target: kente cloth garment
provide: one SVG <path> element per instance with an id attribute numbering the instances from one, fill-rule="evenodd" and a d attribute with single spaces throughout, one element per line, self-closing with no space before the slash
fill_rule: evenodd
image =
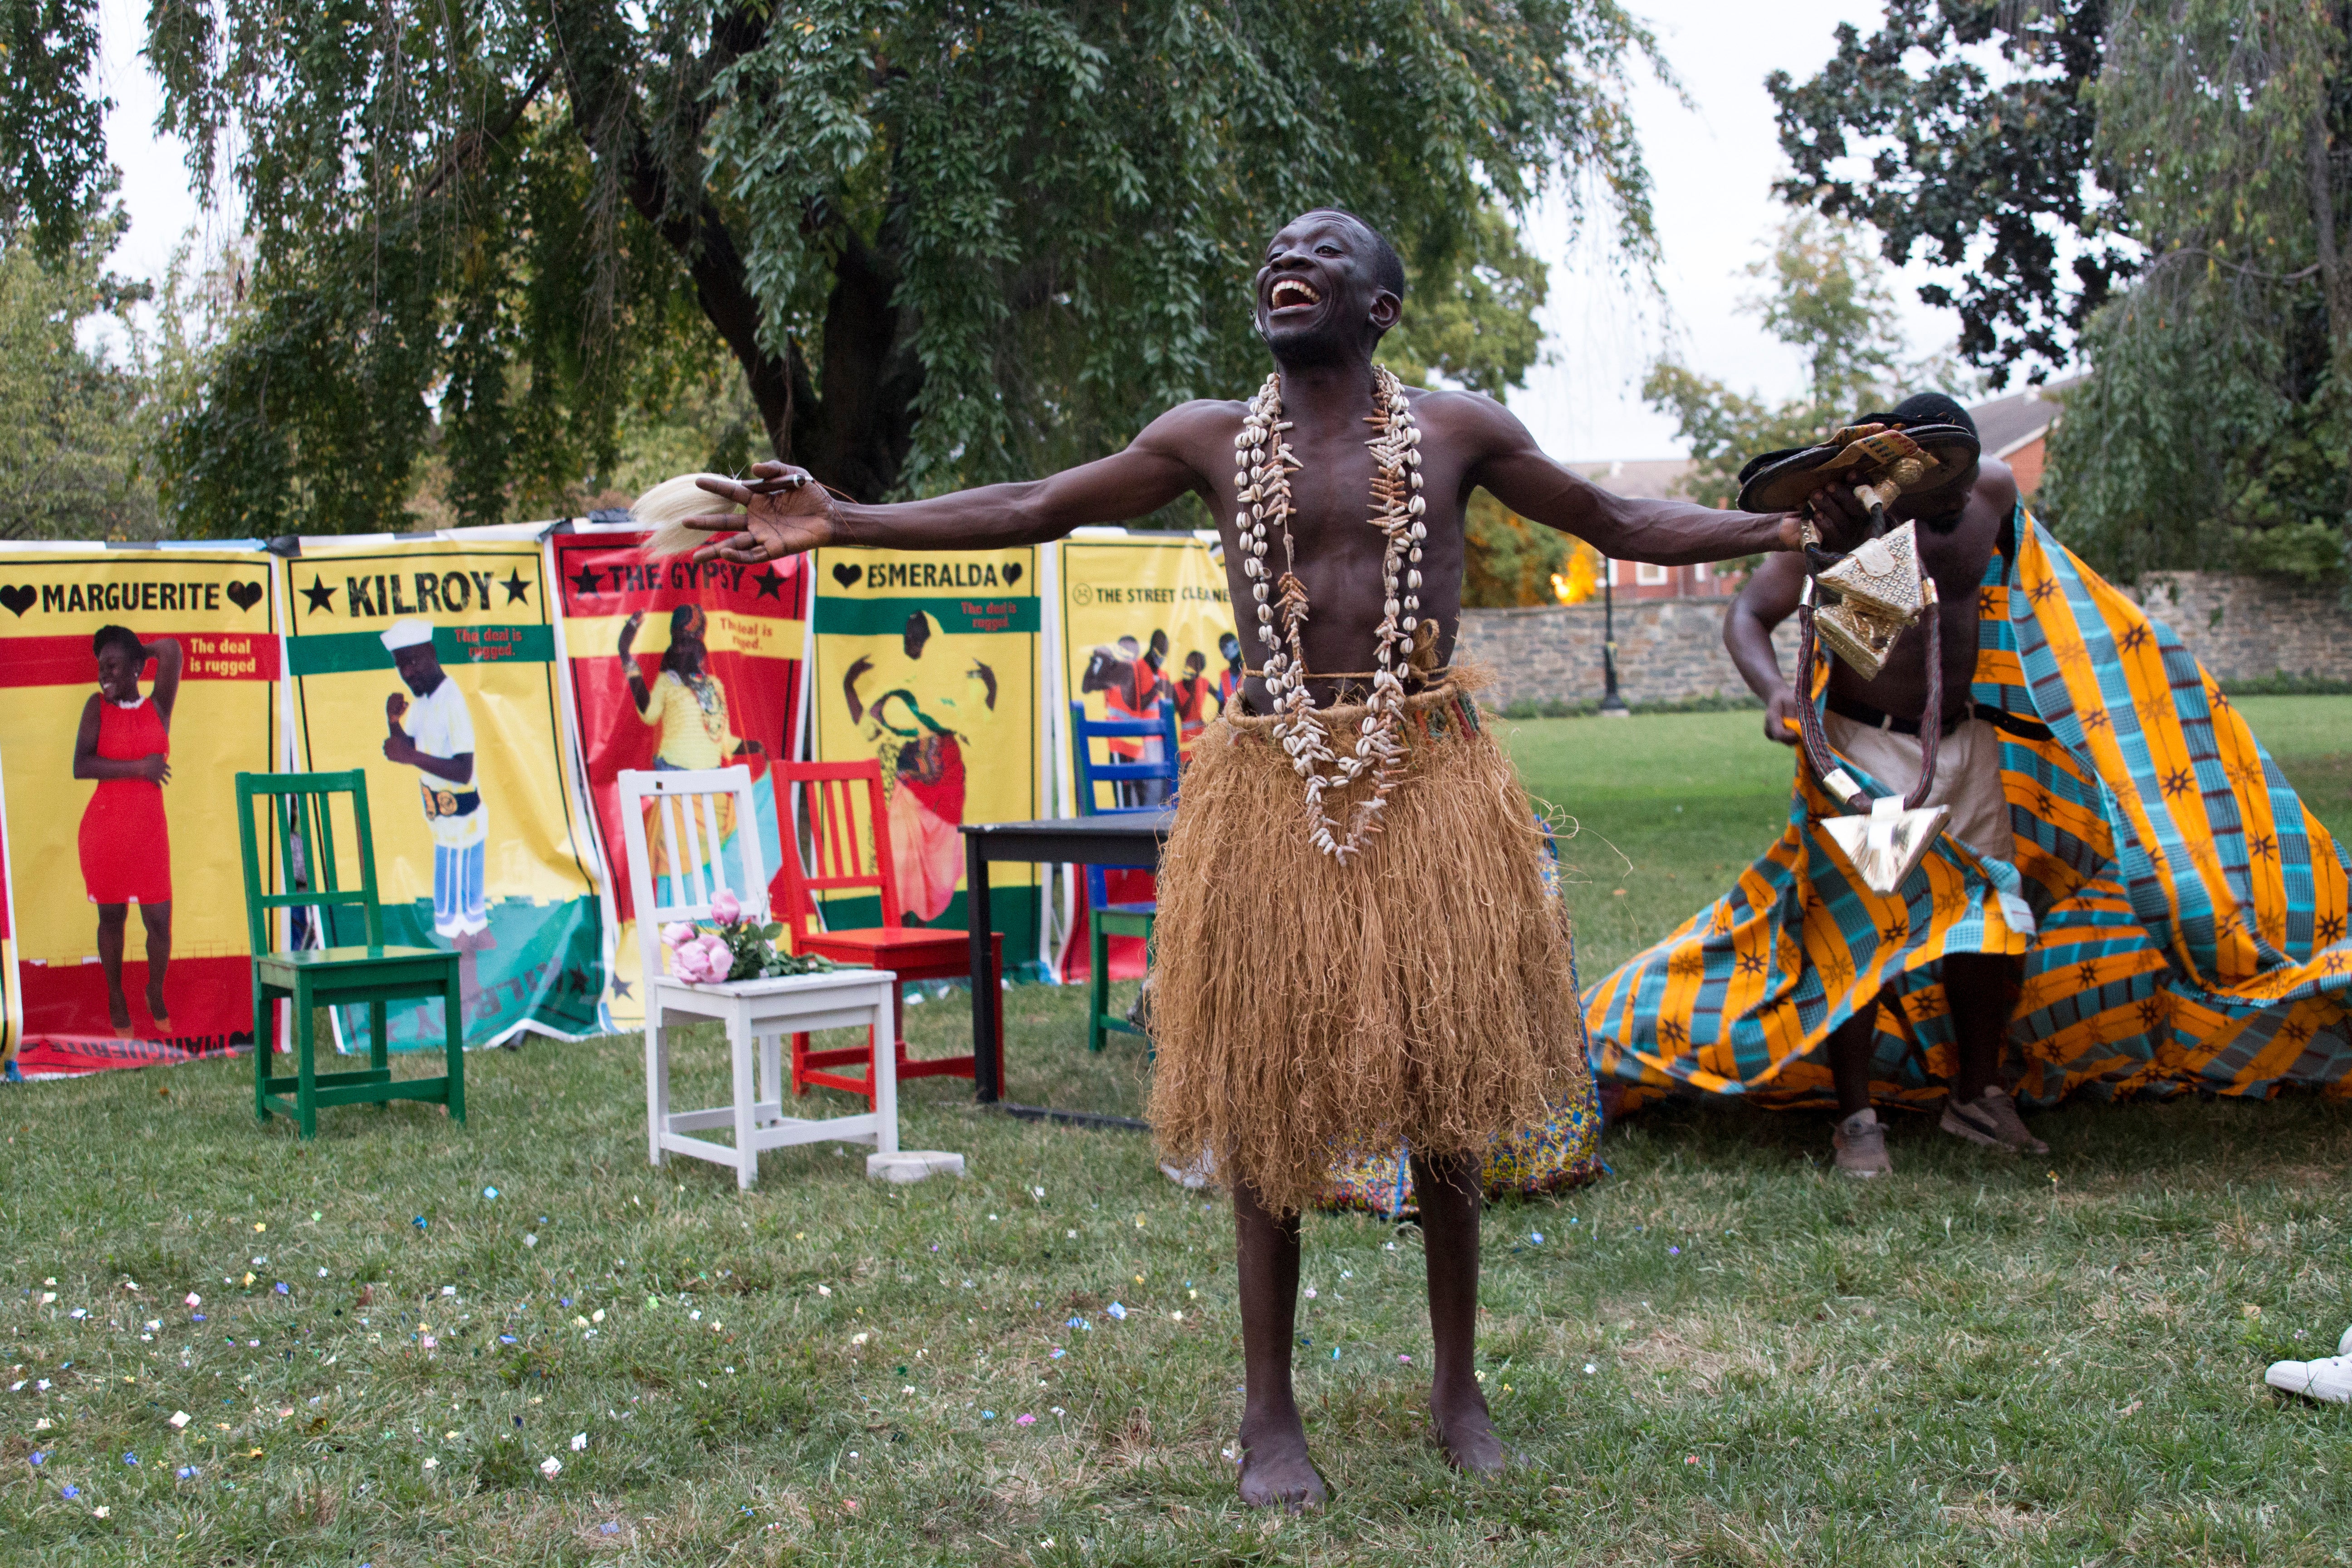
<path id="1" fill-rule="evenodd" d="M 2004 528 L 1981 584 L 1973 700 L 2001 731 L 2001 772 L 2011 826 L 2010 858 L 1980 857 L 1948 835 L 1891 897 L 1872 893 L 1816 824 L 1835 808 L 1800 760 L 1787 830 L 1726 895 L 1601 983 L 1585 1014 L 1596 1072 L 1643 1091 L 1746 1093 L 1770 1104 L 1833 1103 L 1822 1041 L 1858 1009 L 1879 1002 L 1873 1094 L 1884 1103 L 1924 1105 L 1940 1099 L 1956 1064 L 1939 961 L 1948 952 L 2023 954 L 2024 978 L 2011 1021 L 2011 1073 L 2020 1101 L 2045 1107 L 2077 1093 L 2102 1100 L 2204 1092 L 2263 1097 L 2294 1087 L 2352 1099 L 2352 943 L 2347 943 L 2347 861 L 2336 841 L 2303 805 L 2241 716 L 2178 638 L 2056 542 L 2021 506 Z M 1810 677 L 1816 703 L 1827 687 L 1826 654 Z M 1849 761 L 1874 795 L 1886 792 Z"/>

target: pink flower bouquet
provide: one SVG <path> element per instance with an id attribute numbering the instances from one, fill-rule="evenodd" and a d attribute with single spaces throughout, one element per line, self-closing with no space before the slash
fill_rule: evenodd
<path id="1" fill-rule="evenodd" d="M 710 922 L 675 921 L 663 928 L 660 937 L 669 955 L 669 972 L 675 979 L 698 984 L 819 973 L 847 967 L 813 954 L 798 955 L 780 952 L 774 944 L 783 932 L 781 923 L 755 924 L 747 919 L 739 898 L 722 889 L 712 900 Z"/>

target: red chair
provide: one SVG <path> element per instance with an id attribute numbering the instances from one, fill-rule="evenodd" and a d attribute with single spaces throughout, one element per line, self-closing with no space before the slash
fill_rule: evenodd
<path id="1" fill-rule="evenodd" d="M 786 892 L 784 920 L 792 951 L 893 971 L 900 981 L 896 1068 L 899 1082 L 926 1076 L 974 1077 L 972 1055 L 915 1060 L 906 1056 L 903 1029 L 903 982 L 970 978 L 969 931 L 904 926 L 887 830 L 887 808 L 878 761 L 857 763 L 784 763 L 774 766 L 798 812 L 785 815 L 782 862 Z M 843 1089 L 871 1100 L 872 1040 L 866 1047 L 812 1051 L 806 1033 L 793 1037 L 792 1089 L 798 1096 L 813 1086 Z M 883 923 L 875 929 L 824 931 L 817 896 L 856 889 L 878 894 Z M 989 993 L 995 1014 L 1001 1082 L 1003 1027 L 1001 933 L 992 932 Z M 791 825 L 796 820 L 809 846 L 814 875 L 806 868 Z M 864 1077 L 828 1070 L 862 1063 Z"/>

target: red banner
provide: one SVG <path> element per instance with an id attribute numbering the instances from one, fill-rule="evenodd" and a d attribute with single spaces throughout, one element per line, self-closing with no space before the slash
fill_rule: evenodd
<path id="1" fill-rule="evenodd" d="M 641 1026 L 640 963 L 620 816 L 617 775 L 625 769 L 706 768 L 745 763 L 753 775 L 763 861 L 772 879 L 780 875 L 779 795 L 768 773 L 772 762 L 790 757 L 798 740 L 807 591 L 805 558 L 753 568 L 675 558 L 649 560 L 639 554 L 642 532 L 557 533 L 549 542 L 562 597 L 563 639 L 593 821 L 606 866 L 607 1021 L 616 1030 Z M 782 882 L 772 881 L 772 907 L 782 909 Z"/>

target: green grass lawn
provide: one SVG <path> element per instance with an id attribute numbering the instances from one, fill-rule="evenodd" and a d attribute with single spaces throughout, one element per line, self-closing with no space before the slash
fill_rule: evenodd
<path id="1" fill-rule="evenodd" d="M 751 1195 L 714 1165 L 646 1165 L 638 1042 L 623 1038 L 473 1057 L 466 1129 L 421 1106 L 330 1112 L 314 1144 L 253 1125 L 245 1063 L 125 1073 L 12 1091 L 0 1201 L 7 1400 L 0 1425 L 0 1538 L 24 1561 L 235 1563 L 2344 1563 L 2352 1557 L 2352 1411 L 2281 1401 L 2258 1383 L 2265 1360 L 2327 1352 L 2352 1316 L 2351 1113 L 2311 1101 L 2069 1110 L 2037 1122 L 2059 1152 L 2027 1165 L 1898 1125 L 1894 1179 L 1858 1186 L 1825 1171 L 1826 1121 L 1712 1106 L 1654 1113 L 1610 1132 L 1613 1180 L 1559 1200 L 1501 1205 L 1488 1215 L 1483 1366 L 1516 1471 L 1493 1484 L 1450 1475 L 1425 1438 L 1419 1234 L 1354 1218 L 1309 1218 L 1299 1357 L 1310 1432 L 1337 1498 L 1324 1517 L 1267 1520 L 1234 1506 L 1227 1458 L 1240 1402 L 1229 1217 L 1157 1175 L 1141 1138 L 983 1117 L 950 1079 L 909 1086 L 905 1142 L 965 1152 L 970 1177 L 887 1189 L 834 1145 L 771 1155 Z M 1532 784 L 1582 825 L 1570 850 L 1589 978 L 1691 911 L 1779 828 L 1790 761 L 1740 713 L 1512 725 Z M 1076 996 L 1033 986 L 1011 994 L 1013 1098 L 1132 1111 L 1144 1064 L 1131 1040 L 1088 1058 Z M 2352 699 L 2272 699 L 2243 705 L 2334 826 L 2352 826 Z M 953 999 L 911 1010 L 919 1047 L 946 1050 L 968 1034 Z M 718 1047 L 688 1048 L 677 1103 L 719 1092 Z"/>

